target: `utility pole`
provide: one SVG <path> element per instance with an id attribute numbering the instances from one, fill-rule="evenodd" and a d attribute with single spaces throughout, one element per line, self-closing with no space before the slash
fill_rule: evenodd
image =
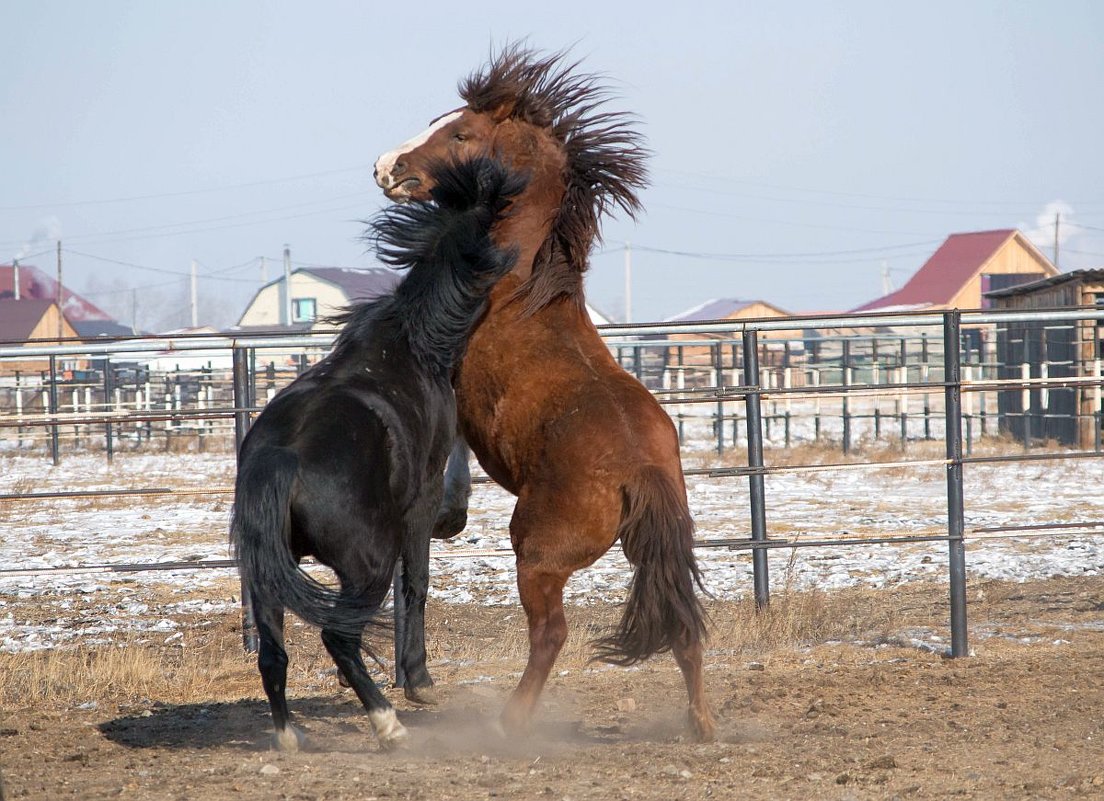
<path id="1" fill-rule="evenodd" d="M 1054 244 L 1053 249 L 1054 255 L 1053 262 L 1056 268 L 1059 266 L 1059 236 L 1060 212 L 1056 212 L 1054 227 Z"/>
<path id="2" fill-rule="evenodd" d="M 21 298 L 20 280 L 19 269 L 19 258 L 13 258 L 13 292 L 14 300 L 20 300 Z"/>
<path id="3" fill-rule="evenodd" d="M 57 285 L 56 290 L 56 303 L 58 307 L 57 337 L 59 341 L 63 338 L 64 310 L 64 301 L 62 279 L 62 244 L 59 238 L 57 242 L 56 259 L 56 281 Z"/>
<path id="4" fill-rule="evenodd" d="M 291 325 L 292 321 L 292 307 L 291 286 L 290 282 L 291 278 L 291 269 L 290 246 L 285 244 L 283 253 L 284 261 L 284 269 L 285 301 L 283 310 L 284 320 L 285 325 Z"/>
<path id="5" fill-rule="evenodd" d="M 197 263 L 194 259 L 191 261 L 190 292 L 191 324 L 192 329 L 198 327 L 197 290 Z"/>
<path id="6" fill-rule="evenodd" d="M 632 293 L 631 270 L 631 243 L 626 240 L 625 247 L 625 260 L 624 264 L 625 278 L 625 297 L 624 322 L 629 324 L 632 320 Z"/>
<path id="7" fill-rule="evenodd" d="M 137 288 L 131 288 L 131 306 L 132 328 L 132 333 L 136 335 L 138 333 L 137 318 Z"/>
<path id="8" fill-rule="evenodd" d="M 892 282 L 890 276 L 890 272 L 887 261 L 883 261 L 882 270 L 882 288 L 883 296 L 891 294 L 893 291 Z"/>

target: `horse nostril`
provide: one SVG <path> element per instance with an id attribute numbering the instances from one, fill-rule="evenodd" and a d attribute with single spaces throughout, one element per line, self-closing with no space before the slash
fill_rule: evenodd
<path id="1" fill-rule="evenodd" d="M 391 170 L 391 175 L 397 175 L 401 174 L 406 171 L 407 167 L 407 162 L 400 160 L 396 161 Z"/>

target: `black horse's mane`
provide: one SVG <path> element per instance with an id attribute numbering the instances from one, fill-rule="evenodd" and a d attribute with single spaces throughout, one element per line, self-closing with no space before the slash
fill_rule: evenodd
<path id="1" fill-rule="evenodd" d="M 543 56 L 519 43 L 505 45 L 482 70 L 461 81 L 458 92 L 471 110 L 484 113 L 506 108 L 511 116 L 545 129 L 560 143 L 566 157 L 565 194 L 550 236 L 537 255 L 531 279 L 522 288 L 529 313 L 564 295 L 582 301 L 582 273 L 588 268 L 591 246 L 601 241 L 600 220 L 618 207 L 634 219 L 642 208 L 637 193 L 648 182 L 645 161 L 649 154 L 641 134 L 631 128 L 637 120 L 633 114 L 603 109 L 611 94 L 598 75 L 579 72 L 579 61 L 568 61 L 566 51 Z"/>
<path id="2" fill-rule="evenodd" d="M 441 163 L 433 166 L 434 186 L 430 199 L 384 208 L 370 223 L 364 238 L 373 246 L 382 262 L 410 272 L 391 294 L 347 307 L 328 320 L 343 327 L 334 345 L 335 358 L 373 337 L 392 335 L 407 341 L 414 357 L 429 368 L 449 370 L 492 283 L 513 268 L 517 252 L 495 248 L 488 235 L 492 226 L 504 213 L 511 199 L 524 189 L 526 179 L 487 157 L 456 163 Z"/>

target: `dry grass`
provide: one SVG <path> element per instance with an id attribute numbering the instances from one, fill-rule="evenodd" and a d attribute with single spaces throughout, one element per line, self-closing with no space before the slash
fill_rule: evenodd
<path id="1" fill-rule="evenodd" d="M 109 645 L 0 655 L 0 709 L 34 705 L 49 708 L 70 708 L 91 701 L 124 705 L 150 699 L 168 703 L 191 703 L 259 697 L 260 685 L 253 655 L 244 654 L 235 616 L 229 615 L 208 630 L 184 627 L 185 639 L 156 644 L 124 637 Z M 862 591 L 794 593 L 778 588 L 768 609 L 757 613 L 752 602 L 712 602 L 707 606 L 711 621 L 708 659 L 724 661 L 732 657 L 767 659 L 773 654 L 828 640 L 893 631 L 901 621 L 883 592 Z M 460 681 L 487 674 L 519 674 L 528 654 L 526 618 L 518 607 L 439 606 L 431 610 L 427 629 L 430 669 L 445 681 Z M 317 631 L 288 618 L 289 684 L 298 695 L 337 687 L 332 664 L 321 645 Z M 592 640 L 613 628 L 620 614 L 619 606 L 597 605 L 568 608 L 569 637 L 556 664 L 556 670 L 579 670 L 591 665 Z M 390 671 L 391 642 L 381 635 L 372 644 Z"/>
<path id="2" fill-rule="evenodd" d="M 0 655 L 0 706 L 13 707 L 35 704 L 67 708 L 90 701 L 125 702 L 143 698 L 174 702 L 240 697 L 245 684 L 255 684 L 255 674 L 251 659 L 246 659 L 240 647 L 235 650 L 217 646 L 195 649 L 169 648 L 122 642 L 111 646 L 53 650 Z"/>

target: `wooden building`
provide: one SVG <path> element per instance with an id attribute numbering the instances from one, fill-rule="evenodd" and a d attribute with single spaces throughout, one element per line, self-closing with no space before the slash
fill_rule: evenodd
<path id="1" fill-rule="evenodd" d="M 1022 233 L 1014 229 L 951 234 L 901 289 L 857 307 L 852 312 L 899 311 L 929 309 L 977 309 L 987 307 L 985 293 L 1057 275 L 1059 270 Z"/>
<path id="2" fill-rule="evenodd" d="M 4 347 L 57 344 L 59 328 L 63 339 L 77 338 L 78 334 L 69 321 L 60 314 L 57 304 L 49 300 L 2 298 L 0 302 L 0 342 Z M 0 359 L 0 374 L 11 375 L 18 371 L 22 373 L 34 373 L 50 369 L 47 357 L 29 357 L 25 359 Z M 58 364 L 59 369 L 74 369 L 80 366 L 68 359 L 64 364 Z"/>
<path id="3" fill-rule="evenodd" d="M 287 280 L 282 277 L 263 286 L 249 303 L 242 315 L 238 324 L 240 329 L 276 329 L 309 330 L 325 318 L 354 302 L 371 299 L 390 292 L 401 278 L 401 274 L 393 270 L 377 268 L 361 270 L 332 267 L 299 268 L 290 273 L 290 298 Z"/>
<path id="4" fill-rule="evenodd" d="M 653 350 L 661 356 L 666 373 L 663 383 L 669 386 L 690 386 L 716 383 L 718 369 L 722 369 L 724 383 L 742 383 L 742 359 L 739 333 L 727 332 L 718 334 L 670 334 L 650 341 Z M 665 323 L 686 323 L 728 321 L 741 322 L 788 317 L 789 313 L 765 301 L 721 298 L 710 300 L 667 319 Z M 760 364 L 767 372 L 767 380 L 781 387 L 786 381 L 783 372 L 799 362 L 804 349 L 802 329 L 779 331 L 764 331 L 760 333 Z M 796 369 L 790 379 L 797 386 L 803 379 L 803 373 Z M 654 343 L 662 340 L 661 351 Z"/>
<path id="5" fill-rule="evenodd" d="M 1098 321 L 1083 320 L 1064 323 L 1041 321 L 1010 322 L 997 329 L 997 359 L 1001 366 L 1000 378 L 1018 379 L 1028 372 L 1031 378 L 1096 377 L 1096 384 L 1066 388 L 1032 389 L 1026 393 L 1028 402 L 1025 408 L 1023 391 L 1000 392 L 998 406 L 1001 417 L 1001 429 L 1016 438 L 1053 439 L 1060 443 L 1086 449 L 1094 447 L 1101 411 L 1100 364 L 1104 354 L 1104 327 Z M 1030 283 L 988 292 L 986 296 L 994 308 L 1024 310 L 1070 309 L 1079 307 L 1104 308 L 1104 268 L 1063 273 Z"/>

